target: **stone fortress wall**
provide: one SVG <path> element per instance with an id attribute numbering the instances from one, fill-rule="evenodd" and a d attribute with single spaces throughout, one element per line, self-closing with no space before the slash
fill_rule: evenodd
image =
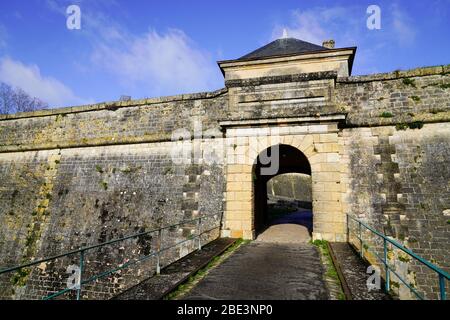
<path id="1" fill-rule="evenodd" d="M 367 76 L 343 77 L 332 71 L 314 72 L 292 75 L 269 75 L 257 78 L 226 80 L 226 88 L 215 92 L 151 99 L 109 103 L 0 116 L 0 245 L 1 267 L 14 265 L 204 215 L 218 214 L 205 222 L 204 229 L 220 224 L 222 236 L 253 238 L 252 167 L 259 152 L 276 143 L 292 145 L 304 153 L 311 163 L 314 222 L 314 238 L 335 241 L 346 241 L 347 213 L 367 221 L 376 229 L 384 232 L 449 272 L 450 146 L 450 66 L 439 66 Z M 1 278 L 1 298 L 40 298 L 65 282 L 65 261 Z M 84 292 L 86 298 L 107 298 L 133 284 L 154 269 L 154 262 L 108 278 Z M 99 250 L 90 256 L 91 270 L 101 270 L 103 262 L 120 263 L 130 252 L 137 254 L 148 251 L 145 239 L 127 243 L 126 249 Z M 407 273 L 416 286 L 431 296 L 435 295 L 437 282 L 427 270 L 406 259 L 396 260 L 400 269 Z M 190 238 L 196 227 L 189 225 L 167 234 L 165 242 Z M 170 252 L 165 258 L 166 265 L 196 248 L 193 243 Z M 192 147 L 192 161 L 182 163 L 173 156 L 185 143 Z M 184 127 L 190 132 L 188 141 L 173 141 L 173 131 Z M 216 162 L 205 161 L 211 149 L 216 150 Z M 220 234 L 211 232 L 205 243 Z M 250 141 L 256 136 L 256 148 Z"/>

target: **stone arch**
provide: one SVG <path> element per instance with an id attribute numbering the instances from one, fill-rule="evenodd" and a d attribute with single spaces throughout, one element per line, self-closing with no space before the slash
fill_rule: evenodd
<path id="1" fill-rule="evenodd" d="M 317 154 L 317 150 L 315 149 L 313 135 L 299 135 L 295 136 L 289 135 L 282 135 L 284 136 L 256 137 L 249 137 L 249 150 L 246 159 L 246 164 L 250 165 L 254 164 L 259 154 L 268 148 L 274 145 L 288 145 L 293 147 L 297 149 L 303 153 L 308 159 L 314 158 Z M 310 161 L 312 166 L 315 163 Z"/>
<path id="2" fill-rule="evenodd" d="M 256 233 L 261 230 L 267 225 L 268 219 L 267 194 L 267 182 L 274 177 L 286 173 L 299 173 L 311 175 L 311 166 L 307 157 L 298 148 L 285 144 L 279 144 L 274 146 L 271 146 L 261 152 L 254 161 L 252 172 L 253 182 L 253 229 Z M 269 150 L 276 150 L 276 156 L 272 152 L 271 156 L 277 163 L 277 169 L 267 174 L 264 173 L 265 165 L 261 163 L 260 159 L 261 155 L 271 152 Z"/>
<path id="3" fill-rule="evenodd" d="M 254 212 L 253 166 L 259 154 L 264 150 L 273 145 L 287 145 L 297 149 L 305 155 L 309 162 L 311 168 L 312 184 L 312 203 L 314 214 L 313 239 L 323 239 L 331 241 L 345 241 L 345 215 L 343 211 L 341 176 L 341 146 L 338 139 L 337 128 L 329 128 L 325 126 L 311 126 L 302 127 L 298 131 L 309 132 L 304 134 L 290 134 L 289 131 L 293 128 L 287 127 L 282 131 L 278 128 L 272 132 L 273 128 L 247 129 L 246 135 L 240 135 L 228 145 L 227 156 L 233 156 L 234 162 L 227 162 L 227 177 L 224 236 L 241 237 L 248 239 L 254 239 L 256 235 L 255 229 Z M 314 134 L 316 129 L 323 130 Z M 267 136 L 259 136 L 262 132 Z M 252 135 L 253 131 L 259 135 Z"/>

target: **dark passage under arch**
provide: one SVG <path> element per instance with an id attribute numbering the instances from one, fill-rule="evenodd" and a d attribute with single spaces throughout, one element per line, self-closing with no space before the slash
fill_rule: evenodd
<path id="1" fill-rule="evenodd" d="M 288 145 L 280 144 L 278 151 L 279 157 L 275 157 L 276 155 L 270 147 L 264 151 L 258 156 L 253 168 L 254 205 L 254 226 L 256 233 L 261 232 L 264 228 L 268 226 L 269 220 L 267 200 L 267 182 L 274 177 L 281 174 L 290 173 L 298 173 L 311 175 L 311 166 L 306 156 L 301 151 L 294 147 Z M 277 173 L 266 174 L 263 169 L 264 168 L 270 167 L 270 163 L 266 165 L 262 154 L 266 154 L 271 158 L 278 158 L 279 163 Z"/>

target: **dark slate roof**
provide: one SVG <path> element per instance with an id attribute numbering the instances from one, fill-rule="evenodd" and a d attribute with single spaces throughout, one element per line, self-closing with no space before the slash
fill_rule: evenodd
<path id="1" fill-rule="evenodd" d="M 248 54 L 241 57 L 236 60 L 242 60 L 263 58 L 273 56 L 296 54 L 306 53 L 318 51 L 330 50 L 328 48 L 293 38 L 281 38 L 283 39 L 278 39 Z"/>

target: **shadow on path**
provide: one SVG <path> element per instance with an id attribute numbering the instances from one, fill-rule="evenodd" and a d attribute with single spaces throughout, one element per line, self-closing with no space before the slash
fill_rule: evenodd
<path id="1" fill-rule="evenodd" d="M 313 214 L 311 210 L 309 209 L 298 209 L 297 211 L 280 216 L 274 218 L 270 220 L 270 225 L 283 224 L 296 224 L 301 225 L 307 228 L 310 234 L 312 234 L 313 222 Z"/>

